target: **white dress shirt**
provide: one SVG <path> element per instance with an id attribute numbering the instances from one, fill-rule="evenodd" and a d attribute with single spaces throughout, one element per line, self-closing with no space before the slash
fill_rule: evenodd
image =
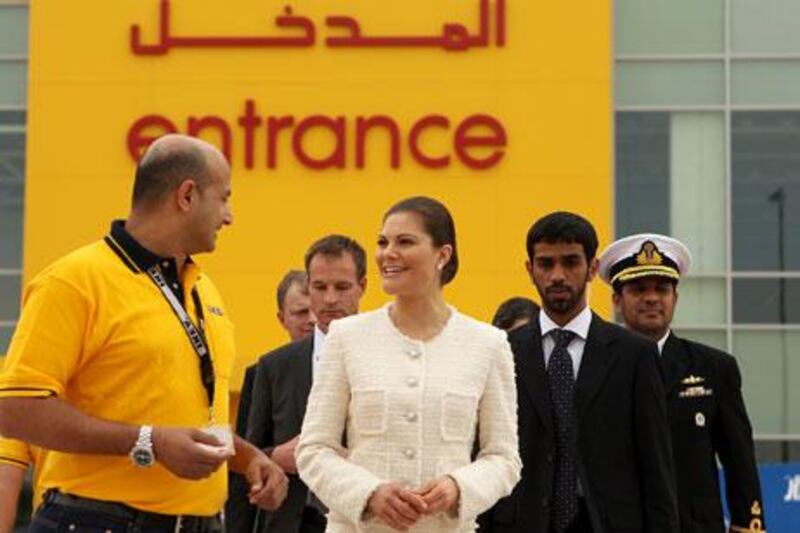
<path id="1" fill-rule="evenodd" d="M 555 329 L 564 329 L 574 332 L 576 335 L 570 343 L 567 348 L 572 360 L 574 377 L 577 378 L 592 318 L 592 313 L 588 304 L 581 312 L 562 328 L 551 319 L 544 310 L 539 315 L 539 319 L 542 336 L 542 345 L 544 356 L 545 367 L 546 369 L 551 355 L 555 347 L 555 341 L 549 333 Z"/>
<path id="2" fill-rule="evenodd" d="M 317 325 L 315 325 L 314 330 L 312 357 L 312 376 L 315 372 L 319 365 L 322 355 L 323 348 L 326 334 L 321 331 Z"/>
<path id="3" fill-rule="evenodd" d="M 672 330 L 667 330 L 666 334 L 659 340 L 657 342 L 659 354 L 660 356 L 663 352 L 663 349 L 666 342 L 670 335 L 671 331 Z"/>

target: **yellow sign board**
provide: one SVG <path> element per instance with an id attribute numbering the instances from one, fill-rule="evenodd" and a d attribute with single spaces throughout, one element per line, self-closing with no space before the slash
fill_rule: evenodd
<path id="1" fill-rule="evenodd" d="M 232 163 L 234 226 L 223 231 L 216 253 L 199 259 L 221 288 L 237 326 L 239 357 L 236 384 L 244 365 L 287 340 L 275 318 L 274 288 L 285 270 L 302 267 L 303 252 L 313 240 L 330 233 L 350 234 L 372 251 L 384 210 L 403 197 L 423 194 L 441 199 L 456 219 L 462 268 L 446 296 L 461 311 L 488 320 L 499 302 L 512 295 L 536 295 L 524 271 L 526 230 L 537 217 L 556 209 L 579 211 L 595 223 L 603 244 L 610 238 L 612 211 L 610 2 L 602 1 L 573 4 L 552 1 L 488 0 L 309 0 L 285 3 L 252 0 L 79 0 L 31 3 L 31 29 L 25 235 L 25 279 L 65 252 L 104 235 L 111 220 L 127 213 L 136 157 L 152 137 L 172 130 L 193 134 L 220 145 Z M 362 308 L 374 308 L 387 300 L 373 270 Z M 595 308 L 608 312 L 607 292 L 596 287 Z"/>

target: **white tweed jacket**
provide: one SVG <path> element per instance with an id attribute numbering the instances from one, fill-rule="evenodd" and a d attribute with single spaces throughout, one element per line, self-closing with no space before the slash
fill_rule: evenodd
<path id="1" fill-rule="evenodd" d="M 521 466 L 518 450 L 516 395 L 513 358 L 504 332 L 461 314 L 451 307 L 451 316 L 442 331 L 429 342 L 413 341 L 394 328 L 386 307 L 333 322 L 326 339 L 320 364 L 316 373 L 296 454 L 300 477 L 330 510 L 327 531 L 332 533 L 392 531 L 388 526 L 364 515 L 368 499 L 380 484 L 394 480 L 414 489 L 447 473 L 455 479 L 461 492 L 458 513 L 424 517 L 410 530 L 416 533 L 475 531 L 475 517 L 492 506 L 498 499 L 509 494 L 519 479 Z M 478 432 L 478 457 L 470 459 Z M 345 431 L 347 448 L 341 445 Z"/>

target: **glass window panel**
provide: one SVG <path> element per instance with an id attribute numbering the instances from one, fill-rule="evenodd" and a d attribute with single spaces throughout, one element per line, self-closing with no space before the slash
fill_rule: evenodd
<path id="1" fill-rule="evenodd" d="M 678 325 L 674 329 L 675 334 L 680 337 L 711 346 L 723 351 L 727 351 L 727 345 L 726 332 L 723 330 L 708 330 L 682 329 Z"/>
<path id="2" fill-rule="evenodd" d="M 784 373 L 787 372 L 788 383 L 800 383 L 800 333 L 777 332 L 736 331 L 733 340 L 734 352 L 741 371 L 745 403 L 756 433 L 774 433 L 797 432 L 800 428 L 800 392 L 796 386 L 789 389 L 790 411 L 788 419 L 784 417 Z M 788 365 L 784 366 L 788 359 Z"/>
<path id="3" fill-rule="evenodd" d="M 724 117 L 723 113 L 676 112 L 671 115 L 671 151 L 670 160 L 671 174 L 670 185 L 671 235 L 685 243 L 693 254 L 693 272 L 724 272 L 726 259 L 726 224 L 725 138 Z"/>
<path id="4" fill-rule="evenodd" d="M 788 453 L 788 457 L 784 459 L 784 443 L 781 441 L 766 441 L 755 439 L 755 455 L 757 463 L 781 463 L 786 461 L 793 462 L 800 461 L 800 442 L 789 442 L 785 449 Z"/>
<path id="5" fill-rule="evenodd" d="M 731 43 L 732 51 L 736 53 L 783 53 L 800 52 L 800 34 L 797 30 L 797 22 L 800 18 L 800 4 L 795 0 L 731 0 Z"/>
<path id="6" fill-rule="evenodd" d="M 800 111 L 751 112 L 733 112 L 732 119 L 732 204 L 733 226 L 733 269 L 738 270 L 800 270 Z M 782 206 L 783 220 L 779 217 Z"/>
<path id="7" fill-rule="evenodd" d="M 4 6 L 0 5 L 0 54 L 26 55 L 28 48 L 28 6 Z"/>
<path id="8" fill-rule="evenodd" d="M 615 76 L 615 101 L 618 106 L 637 105 L 722 105 L 724 98 L 724 84 L 723 65 L 722 61 L 648 62 L 634 62 L 618 61 Z"/>
<path id="9" fill-rule="evenodd" d="M 0 320 L 16 320 L 19 314 L 19 310 L 21 297 L 21 275 L 0 275 Z"/>
<path id="10" fill-rule="evenodd" d="M 21 268 L 22 262 L 23 234 L 24 156 L 24 148 L 25 138 L 24 133 L 0 133 L 0 268 Z"/>
<path id="11" fill-rule="evenodd" d="M 26 112 L 22 110 L 0 110 L 0 127 L 9 125 L 16 126 L 24 126 L 26 122 Z"/>
<path id="12" fill-rule="evenodd" d="M 723 25 L 724 19 L 723 0 L 704 0 L 700 2 L 693 0 L 617 0 L 615 8 L 615 41 L 617 53 L 623 54 L 712 53 L 721 53 L 723 49 Z"/>
<path id="13" fill-rule="evenodd" d="M 681 280 L 678 286 L 678 301 L 673 323 L 678 327 L 682 325 L 695 325 L 704 324 L 717 325 L 726 323 L 726 287 L 724 278 L 717 279 L 701 278 L 693 278 L 689 277 Z"/>
<path id="14" fill-rule="evenodd" d="M 0 326 L 0 354 L 4 354 L 7 352 L 9 344 L 15 328 L 12 326 Z M 0 364 L 0 370 L 2 367 Z"/>
<path id="15" fill-rule="evenodd" d="M 27 64 L 22 62 L 0 62 L 0 106 L 21 106 L 25 105 L 26 97 Z"/>
<path id="16" fill-rule="evenodd" d="M 733 317 L 735 323 L 757 323 L 761 324 L 800 323 L 800 279 L 734 279 L 733 286 Z"/>
<path id="17" fill-rule="evenodd" d="M 616 219 L 615 224 L 616 232 L 619 237 L 646 231 L 668 232 L 670 224 L 669 213 L 669 183 L 670 163 L 669 114 L 661 112 L 618 112 L 616 116 L 615 134 L 616 138 L 615 185 Z"/>
<path id="18" fill-rule="evenodd" d="M 800 104 L 800 61 L 772 61 L 736 60 L 732 62 L 731 79 L 731 99 L 733 104 L 751 105 L 756 104 Z"/>

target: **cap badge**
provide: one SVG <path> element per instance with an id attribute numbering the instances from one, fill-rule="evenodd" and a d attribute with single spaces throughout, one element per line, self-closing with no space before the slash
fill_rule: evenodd
<path id="1" fill-rule="evenodd" d="M 663 256 L 652 241 L 645 241 L 642 245 L 640 251 L 635 257 L 637 266 L 646 266 L 663 265 Z"/>

